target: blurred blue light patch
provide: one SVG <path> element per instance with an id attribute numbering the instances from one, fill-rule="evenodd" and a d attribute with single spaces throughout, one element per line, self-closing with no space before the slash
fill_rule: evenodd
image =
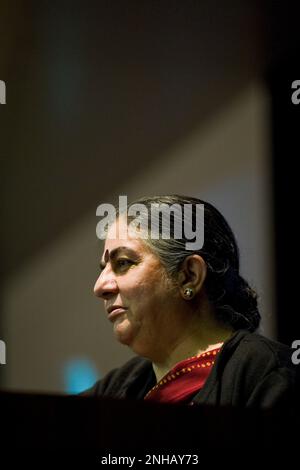
<path id="1" fill-rule="evenodd" d="M 89 388 L 100 378 L 100 374 L 95 365 L 91 360 L 83 358 L 73 358 L 65 363 L 63 369 L 64 386 L 64 390 L 68 393 L 75 394 L 79 393 Z"/>

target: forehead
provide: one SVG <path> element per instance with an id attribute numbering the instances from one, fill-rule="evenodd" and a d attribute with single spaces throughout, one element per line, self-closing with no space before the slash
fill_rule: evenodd
<path id="1" fill-rule="evenodd" d="M 138 233 L 131 228 L 129 229 L 124 218 L 120 218 L 111 225 L 108 231 L 104 247 L 104 253 L 108 251 L 111 252 L 111 251 L 121 247 L 125 249 L 127 248 L 137 252 L 140 254 L 150 252 L 150 249 L 143 242 L 138 236 Z"/>

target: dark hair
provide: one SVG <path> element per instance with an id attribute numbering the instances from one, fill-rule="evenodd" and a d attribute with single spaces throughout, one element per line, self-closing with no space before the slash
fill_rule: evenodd
<path id="1" fill-rule="evenodd" d="M 128 209 L 135 204 L 143 204 L 148 210 L 148 215 L 153 204 L 179 205 L 182 209 L 185 204 L 192 205 L 193 220 L 196 212 L 196 205 L 204 204 L 204 243 L 202 248 L 198 250 L 186 250 L 186 240 L 184 232 L 180 239 L 171 236 L 166 240 L 160 236 L 158 240 L 150 237 L 143 240 L 160 259 L 170 277 L 175 280 L 178 272 L 185 258 L 194 253 L 201 255 L 207 266 L 207 276 L 204 284 L 208 298 L 215 307 L 216 314 L 219 320 L 231 326 L 235 329 L 246 329 L 253 332 L 258 328 L 261 316 L 258 310 L 256 293 L 239 273 L 239 250 L 233 232 L 224 217 L 212 204 L 196 198 L 177 195 L 145 197 L 128 204 Z M 171 217 L 171 234 L 174 229 L 174 218 Z M 145 217 L 145 212 L 140 214 Z"/>

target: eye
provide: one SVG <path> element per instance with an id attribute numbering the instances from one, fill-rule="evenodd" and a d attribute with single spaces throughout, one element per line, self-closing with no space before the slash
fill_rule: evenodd
<path id="1" fill-rule="evenodd" d="M 123 268 L 128 267 L 134 263 L 131 260 L 123 258 L 124 259 L 118 259 L 116 263 L 117 267 L 119 268 Z"/>

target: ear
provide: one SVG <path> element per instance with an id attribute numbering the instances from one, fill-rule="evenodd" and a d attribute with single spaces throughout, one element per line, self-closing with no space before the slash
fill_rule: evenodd
<path id="1" fill-rule="evenodd" d="M 193 254 L 185 258 L 178 276 L 178 282 L 182 296 L 186 299 L 189 299 L 195 296 L 200 291 L 203 286 L 207 273 L 207 266 L 204 260 L 199 254 Z"/>

